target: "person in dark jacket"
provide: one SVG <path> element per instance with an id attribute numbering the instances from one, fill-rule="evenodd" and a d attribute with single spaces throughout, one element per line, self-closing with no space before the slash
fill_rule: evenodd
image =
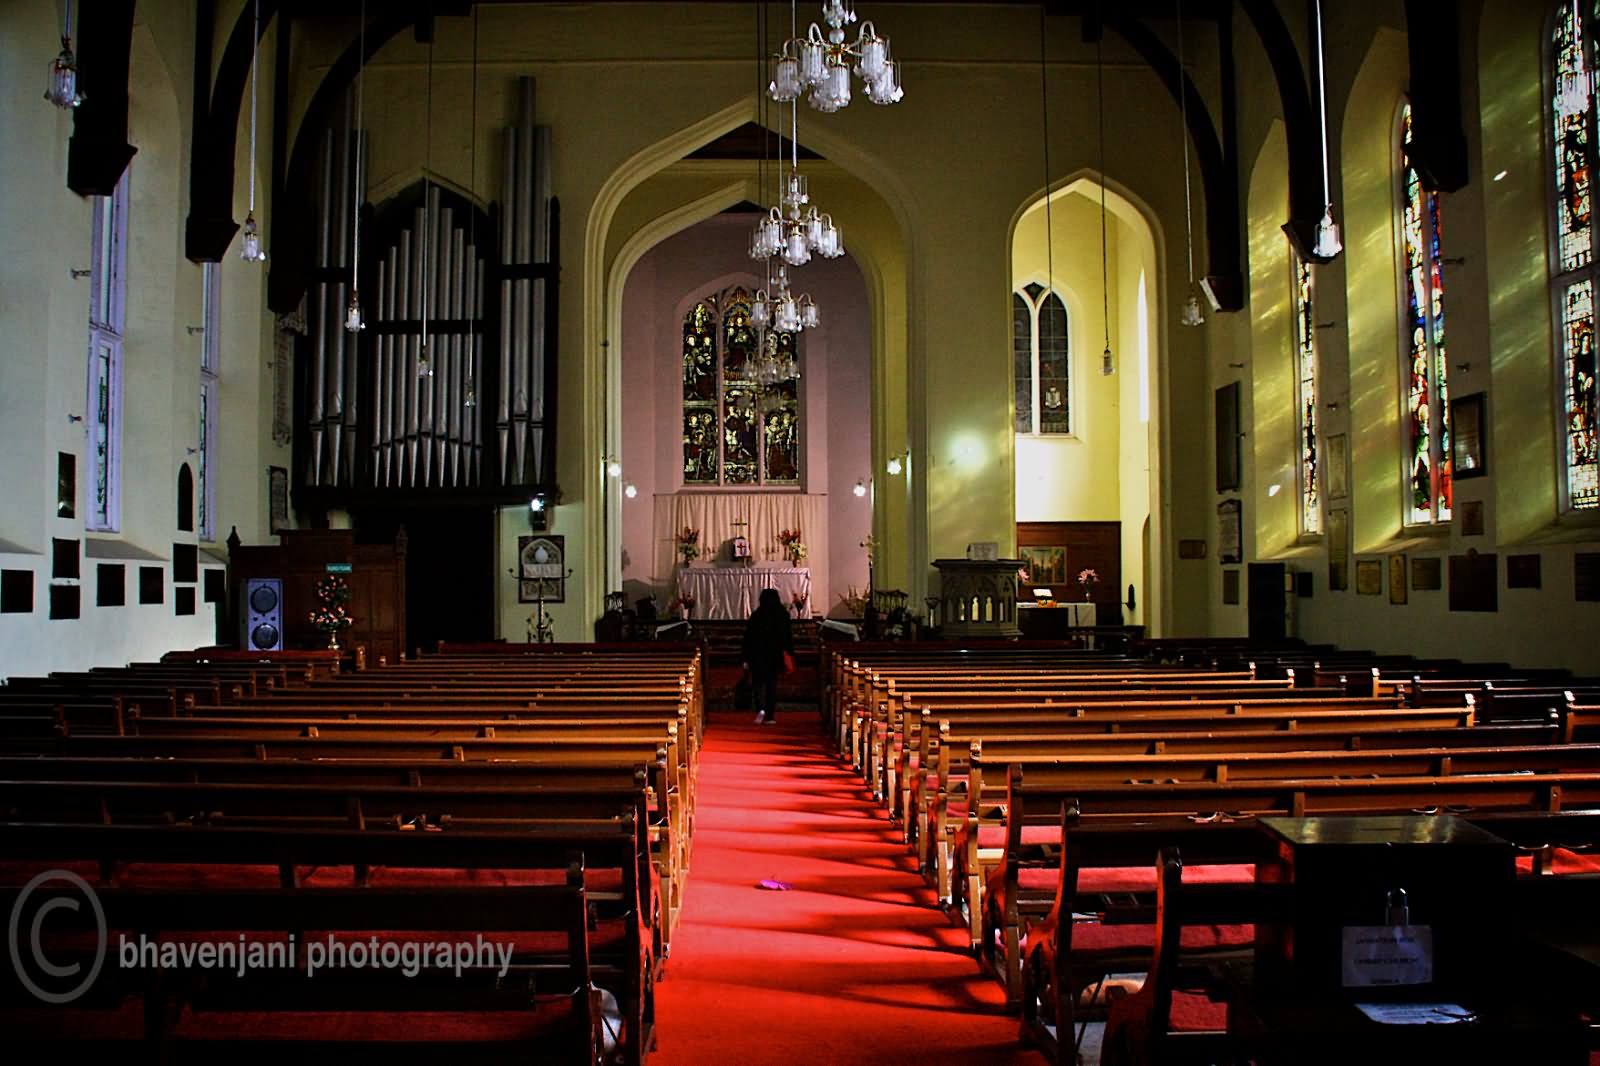
<path id="1" fill-rule="evenodd" d="M 790 618 L 777 590 L 768 587 L 761 592 L 757 608 L 748 619 L 743 636 L 741 658 L 745 669 L 750 674 L 757 724 L 775 724 L 777 679 L 784 669 L 784 657 L 786 653 L 792 656 L 794 646 Z"/>

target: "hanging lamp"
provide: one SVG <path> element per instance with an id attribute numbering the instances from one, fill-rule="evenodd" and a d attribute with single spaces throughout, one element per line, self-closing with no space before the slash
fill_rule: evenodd
<path id="1" fill-rule="evenodd" d="M 78 72 L 75 57 L 71 47 L 71 25 L 72 7 L 71 0 L 65 0 L 61 40 L 62 48 L 48 68 L 47 88 L 44 94 L 45 99 L 58 107 L 69 110 L 78 107 L 86 97 L 78 90 L 77 83 Z"/>
<path id="2" fill-rule="evenodd" d="M 260 0 L 254 1 L 251 72 L 248 197 L 247 216 L 242 228 L 241 259 L 247 262 L 265 262 L 267 257 L 253 212 L 254 206 L 256 182 L 257 110 L 257 88 L 259 61 L 260 23 Z"/>
<path id="3" fill-rule="evenodd" d="M 1182 0 L 1177 0 L 1178 78 L 1181 122 L 1180 134 L 1183 162 L 1185 205 L 1185 226 L 1187 265 L 1187 293 L 1180 320 L 1184 326 L 1196 327 L 1204 323 L 1204 319 L 1196 291 L 1194 268 L 1192 201 L 1188 145 L 1189 135 L 1187 120 L 1187 70 L 1185 60 Z"/>
<path id="4" fill-rule="evenodd" d="M 1113 358 L 1109 343 L 1109 302 L 1106 185 L 1104 121 L 1103 56 L 1103 24 L 1096 42 L 1097 111 L 1099 162 L 1101 249 L 1102 253 L 1102 289 L 1104 345 L 1101 370 L 1102 375 L 1109 376 L 1114 373 Z"/>
<path id="5" fill-rule="evenodd" d="M 356 151 L 355 174 L 356 201 L 354 208 L 352 241 L 351 293 L 345 316 L 345 328 L 351 332 L 359 332 L 365 328 L 359 297 L 359 268 L 361 201 L 364 197 L 362 163 L 363 155 L 361 142 L 363 109 L 364 65 L 365 0 L 361 1 L 359 14 L 360 24 L 358 30 L 358 71 L 356 89 L 356 114 L 355 133 Z"/>
<path id="6" fill-rule="evenodd" d="M 1329 173 L 1323 33 L 1320 0 L 1316 0 L 1314 7 L 1317 44 L 1317 62 L 1323 181 L 1325 211 L 1315 230 L 1314 256 L 1326 260 L 1336 256 L 1343 250 L 1339 228 L 1333 219 Z"/>

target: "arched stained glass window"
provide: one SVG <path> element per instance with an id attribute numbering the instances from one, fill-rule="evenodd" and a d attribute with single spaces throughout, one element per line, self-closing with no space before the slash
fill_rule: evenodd
<path id="1" fill-rule="evenodd" d="M 1015 431 L 1020 434 L 1066 434 L 1071 431 L 1067 319 L 1065 306 L 1060 296 L 1035 282 L 1013 293 L 1013 353 L 1016 406 Z"/>
<path id="2" fill-rule="evenodd" d="M 1553 241 L 1551 279 L 1552 298 L 1559 327 L 1559 378 L 1563 477 L 1561 489 L 1566 509 L 1585 510 L 1600 507 L 1600 457 L 1597 453 L 1596 421 L 1595 274 L 1592 222 L 1592 177 L 1594 172 L 1595 52 L 1596 7 L 1591 5 L 1587 17 L 1580 17 L 1579 4 L 1568 2 L 1557 5 L 1552 22 L 1547 82 L 1552 122 Z"/>
<path id="3" fill-rule="evenodd" d="M 760 334 L 750 325 L 751 292 L 738 285 L 702 300 L 686 313 L 683 324 L 682 373 L 684 484 L 694 486 L 799 485 L 800 455 L 797 380 L 758 384 L 745 379 L 745 372 L 759 354 Z M 794 334 L 773 334 L 780 358 L 795 355 Z"/>
<path id="4" fill-rule="evenodd" d="M 1444 288 L 1440 261 L 1441 217 L 1437 193 L 1424 188 L 1410 157 L 1412 138 L 1411 105 L 1403 103 L 1399 122 L 1401 231 L 1403 281 L 1402 340 L 1406 474 L 1405 524 L 1414 525 L 1447 522 L 1452 514 L 1452 482 L 1447 355 L 1444 326 Z"/>
<path id="5" fill-rule="evenodd" d="M 1319 453 L 1318 449 L 1317 388 L 1318 366 L 1315 330 L 1312 269 L 1308 262 L 1291 251 L 1295 299 L 1295 359 L 1297 379 L 1296 401 L 1299 426 L 1299 451 L 1301 518 L 1301 533 L 1318 535 L 1323 530 L 1318 478 Z"/>

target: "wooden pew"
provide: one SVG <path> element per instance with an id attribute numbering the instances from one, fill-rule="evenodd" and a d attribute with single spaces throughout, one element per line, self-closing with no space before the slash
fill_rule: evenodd
<path id="1" fill-rule="evenodd" d="M 0 823 L 0 846 L 11 861 L 4 902 L 11 905 L 26 865 L 48 868 L 90 860 L 91 866 L 120 872 L 96 888 L 112 936 L 154 933 L 230 941 L 240 934 L 279 935 L 310 930 L 442 934 L 560 934 L 556 944 L 518 949 L 508 979 L 396 980 L 324 970 L 313 975 L 287 968 L 237 981 L 217 970 L 165 972 L 156 984 L 104 967 L 100 976 L 112 995 L 129 991 L 144 999 L 124 1036 L 153 1049 L 195 1048 L 255 1058 L 299 1047 L 326 1051 L 333 1021 L 370 1033 L 345 1018 L 317 1019 L 316 1012 L 403 1012 L 388 1023 L 392 1032 L 407 1036 L 404 1011 L 528 1011 L 536 997 L 569 1001 L 563 1017 L 579 1024 L 543 1027 L 533 1015 L 513 1019 L 527 1035 L 511 1042 L 489 1014 L 480 1034 L 470 1030 L 461 1044 L 432 1044 L 411 1052 L 434 1062 L 442 1050 L 481 1056 L 545 1056 L 553 1048 L 525 1042 L 529 1035 L 574 1049 L 573 1061 L 598 1062 L 606 1041 L 591 988 L 606 988 L 621 1006 L 620 1060 L 638 1066 L 652 1038 L 653 1012 L 649 968 L 635 913 L 605 905 L 594 915 L 585 873 L 626 860 L 638 846 L 636 825 L 575 830 L 558 826 L 516 832 L 422 834 L 367 830 L 155 825 L 60 824 L 12 821 Z M 91 1041 L 116 1027 L 98 1024 L 92 993 L 83 1006 L 10 1008 L 3 1013 L 14 1048 L 31 1036 L 40 1044 L 68 1036 Z M 264 863 L 292 869 L 382 869 L 384 883 L 355 888 L 327 875 L 314 884 L 287 877 L 277 886 L 264 885 L 251 872 Z M 612 947 L 587 938 L 594 919 L 621 929 Z M 488 870 L 511 873 L 510 883 L 489 887 L 466 878 Z M 530 883 L 515 874 L 544 870 L 554 874 L 554 883 Z M 270 1024 L 271 1039 L 261 1043 L 253 1016 Z M 397 1042 L 385 1054 L 408 1050 Z M 579 1038 L 563 1045 L 563 1032 Z"/>
<path id="2" fill-rule="evenodd" d="M 1089 865 L 1123 866 L 1129 855 L 1180 840 L 1191 864 L 1236 864 L 1253 862 L 1252 843 L 1240 830 L 1251 830 L 1257 817 L 1273 813 L 1297 817 L 1323 814 L 1454 813 L 1477 819 L 1485 815 L 1521 816 L 1600 809 L 1600 772 L 1494 773 L 1477 776 L 1405 776 L 1359 779 L 1319 778 L 1093 785 L 1042 770 L 1032 783 L 1019 766 L 1009 777 L 1003 865 L 993 873 L 982 938 L 1011 950 L 1018 944 L 1002 926 L 1015 921 L 1027 937 L 1027 958 L 1006 971 L 1021 983 L 1011 998 L 1027 1004 L 1046 999 L 1058 1009 L 1072 1002 L 1084 979 L 1071 968 L 1072 915 L 1080 873 Z M 1022 928 L 1026 909 L 1016 902 L 1025 867 L 1055 869 L 1056 897 L 1046 918 Z M 1039 834 L 1025 835 L 1028 826 L 1051 826 L 1054 842 L 1038 847 Z M 976 850 L 980 839 L 975 832 L 964 843 Z"/>

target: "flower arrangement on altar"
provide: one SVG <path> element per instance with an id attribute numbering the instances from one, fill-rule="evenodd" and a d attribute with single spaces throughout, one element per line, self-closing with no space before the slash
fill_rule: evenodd
<path id="1" fill-rule="evenodd" d="M 1078 573 L 1076 580 L 1083 590 L 1084 596 L 1086 600 L 1090 598 L 1092 587 L 1100 580 L 1097 571 L 1092 568 L 1085 568 Z"/>
<path id="2" fill-rule="evenodd" d="M 673 602 L 673 607 L 679 612 L 681 617 L 688 618 L 692 616 L 692 611 L 696 604 L 696 599 L 693 595 L 685 594 L 680 594 Z"/>
<path id="3" fill-rule="evenodd" d="M 791 601 L 793 609 L 797 617 L 801 615 L 808 600 L 808 595 L 804 592 L 797 592 L 793 594 Z"/>
<path id="4" fill-rule="evenodd" d="M 336 574 L 329 574 L 318 580 L 313 589 L 313 593 L 318 605 L 308 613 L 308 620 L 317 628 L 329 634 L 329 647 L 336 649 L 338 645 L 338 632 L 353 625 L 353 618 L 348 614 L 347 605 L 351 599 L 351 591 L 345 578 Z"/>
<path id="5" fill-rule="evenodd" d="M 792 530 L 784 529 L 778 534 L 777 539 L 784 553 L 788 558 L 792 566 L 798 566 L 808 553 L 807 547 L 801 539 L 803 533 L 798 529 Z"/>
<path id="6" fill-rule="evenodd" d="M 675 536 L 676 550 L 685 566 L 699 557 L 701 553 L 698 543 L 699 537 L 699 530 L 687 526 Z"/>

